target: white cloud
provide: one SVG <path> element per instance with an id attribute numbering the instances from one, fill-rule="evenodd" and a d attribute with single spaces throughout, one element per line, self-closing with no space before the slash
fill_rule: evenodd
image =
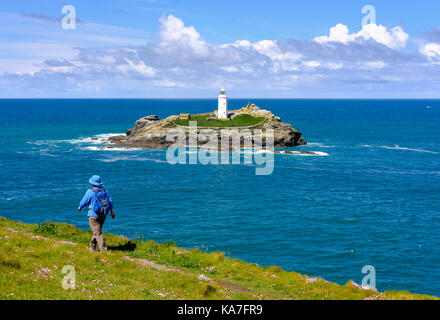
<path id="1" fill-rule="evenodd" d="M 277 41 L 269 40 L 263 40 L 253 44 L 252 47 L 259 53 L 266 56 L 271 59 L 274 64 L 273 70 L 274 72 L 285 71 L 295 71 L 299 70 L 299 66 L 302 64 L 298 61 L 302 58 L 302 55 L 294 52 L 281 50 L 278 45 Z M 246 41 L 244 45 L 248 45 Z"/>
<path id="2" fill-rule="evenodd" d="M 316 68 L 322 65 L 321 64 L 321 63 L 317 61 L 304 61 L 303 64 L 305 66 L 308 68 Z"/>
<path id="3" fill-rule="evenodd" d="M 365 69 L 382 69 L 388 66 L 387 65 L 387 64 L 382 61 L 369 61 L 365 62 L 361 62 L 358 64 L 360 68 Z"/>
<path id="4" fill-rule="evenodd" d="M 330 28 L 330 31 L 329 36 L 323 36 L 315 37 L 314 39 L 315 41 L 320 43 L 335 42 L 340 42 L 345 44 L 349 42 L 349 41 L 353 41 L 352 37 L 349 35 L 349 31 L 347 26 L 342 24 L 338 24 L 334 27 Z"/>
<path id="5" fill-rule="evenodd" d="M 323 36 L 315 37 L 314 40 L 319 43 L 338 42 L 346 44 L 350 42 L 355 42 L 361 40 L 369 40 L 371 39 L 392 49 L 397 50 L 402 49 L 406 46 L 409 36 L 400 26 L 395 27 L 389 30 L 385 26 L 373 24 L 364 25 L 362 29 L 356 33 L 350 34 L 347 26 L 342 24 L 337 24 L 336 26 L 331 28 L 330 31 L 329 36 Z"/>
<path id="6" fill-rule="evenodd" d="M 231 46 L 238 48 L 239 47 L 248 48 L 252 48 L 253 46 L 251 42 L 247 40 L 238 40 L 231 44 L 225 44 L 220 46 L 223 48 L 225 48 Z"/>
<path id="7" fill-rule="evenodd" d="M 175 87 L 184 88 L 185 86 L 185 84 L 180 82 L 176 82 L 167 80 L 157 80 L 153 82 L 155 86 L 160 87 L 170 88 Z"/>
<path id="8" fill-rule="evenodd" d="M 221 67 L 221 69 L 229 73 L 233 73 L 241 71 L 236 67 L 234 66 L 228 66 L 226 67 Z"/>
<path id="9" fill-rule="evenodd" d="M 79 92 L 94 95 L 98 92 L 101 96 L 127 93 L 143 96 L 156 92 L 165 94 L 171 92 L 186 93 L 201 96 L 200 92 L 213 91 L 225 85 L 246 95 L 267 90 L 281 90 L 285 92 L 295 92 L 301 88 L 310 88 L 310 92 L 323 96 L 327 93 L 333 94 L 335 90 L 347 90 L 347 85 L 354 89 L 349 92 L 367 92 L 370 88 L 387 87 L 398 81 L 400 86 L 411 74 L 411 89 L 415 83 L 428 81 L 426 74 L 433 78 L 435 74 L 429 72 L 435 66 L 426 63 L 426 58 L 440 62 L 440 45 L 432 42 L 420 48 L 420 52 L 398 51 L 408 42 L 408 36 L 399 26 L 389 30 L 382 26 L 371 25 L 363 27 L 359 32 L 351 34 L 346 26 L 339 24 L 331 28 L 329 36 L 318 37 L 313 40 L 263 40 L 254 42 L 244 39 L 222 44 L 207 43 L 194 27 L 185 25 L 183 21 L 172 15 L 159 18 L 158 40 L 136 45 L 102 46 L 81 46 L 69 56 L 56 55 L 44 52 L 24 68 L 24 74 L 11 73 L 9 67 L 0 78 L 0 85 L 7 83 L 0 92 L 9 93 L 10 88 L 47 87 L 47 93 L 54 86 L 61 92 L 64 86 L 65 94 Z M 16 51 L 31 51 L 26 47 L 19 46 Z M 7 43 L 0 43 L 0 47 L 7 47 Z"/>
<path id="10" fill-rule="evenodd" d="M 150 78 L 155 76 L 157 71 L 153 68 L 148 66 L 142 61 L 136 64 L 132 61 L 125 59 L 126 63 L 127 64 L 120 65 L 116 67 L 116 70 L 124 74 L 133 73 L 137 74 L 141 76 Z"/>
<path id="11" fill-rule="evenodd" d="M 105 56 L 100 56 L 96 57 L 101 63 L 106 64 L 115 64 L 117 61 L 115 57 L 110 55 L 103 55 Z"/>
<path id="12" fill-rule="evenodd" d="M 325 64 L 325 67 L 330 70 L 336 70 L 341 69 L 343 68 L 343 64 L 341 63 L 329 62 Z"/>
<path id="13" fill-rule="evenodd" d="M 440 60 L 440 44 L 434 43 L 429 43 L 427 44 L 422 46 L 419 51 L 422 54 L 431 60 Z"/>
<path id="14" fill-rule="evenodd" d="M 193 50 L 195 54 L 200 55 L 207 55 L 209 52 L 207 44 L 201 37 L 199 33 L 195 29 L 193 26 L 189 27 L 185 26 L 182 20 L 172 15 L 167 16 L 163 16 L 159 19 L 160 25 L 159 33 L 160 41 L 160 47 L 162 48 L 173 49 L 177 47 L 184 48 L 188 48 Z"/>
<path id="15" fill-rule="evenodd" d="M 53 67 L 48 67 L 48 70 L 59 73 L 73 73 L 74 71 L 74 67 L 72 66 L 51 66 Z"/>

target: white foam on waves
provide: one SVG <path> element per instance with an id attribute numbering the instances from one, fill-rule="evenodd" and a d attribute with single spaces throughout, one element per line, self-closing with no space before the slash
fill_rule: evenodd
<path id="1" fill-rule="evenodd" d="M 280 154 L 286 155 L 299 156 L 311 157 L 315 156 L 324 157 L 331 156 L 327 153 L 318 151 L 309 151 L 312 153 L 307 153 L 296 151 L 290 151 L 293 153 L 287 153 L 284 151 L 280 151 Z"/>
<path id="2" fill-rule="evenodd" d="M 307 143 L 306 147 L 307 146 L 313 146 L 323 148 L 335 148 L 336 146 L 322 144 L 322 143 L 317 142 L 315 143 Z"/>
<path id="3" fill-rule="evenodd" d="M 410 151 L 423 153 L 438 154 L 440 153 L 438 152 L 422 149 L 412 148 L 402 147 L 398 145 L 392 146 L 386 146 L 384 145 L 380 146 L 362 145 L 362 147 L 371 148 L 378 148 L 390 150 L 393 150 Z"/>
<path id="4" fill-rule="evenodd" d="M 56 147 L 58 143 L 59 144 L 63 143 L 74 144 L 92 144 L 94 145 L 105 144 L 109 143 L 106 141 L 113 136 L 124 135 L 123 133 L 107 133 L 105 134 L 100 134 L 90 137 L 72 139 L 58 140 L 45 140 L 27 141 L 26 143 L 28 144 L 35 145 L 39 146 L 48 145 Z"/>
<path id="5" fill-rule="evenodd" d="M 150 161 L 158 163 L 167 163 L 167 162 L 162 160 L 151 158 L 144 157 L 130 156 L 118 156 L 120 157 L 115 157 L 103 159 L 95 159 L 95 160 L 106 163 L 110 163 L 122 161 L 142 161 L 140 162 L 146 161 Z"/>
<path id="6" fill-rule="evenodd" d="M 126 152 L 130 152 L 142 150 L 142 148 L 114 148 L 102 146 L 88 146 L 81 149 L 95 151 L 113 151 Z"/>

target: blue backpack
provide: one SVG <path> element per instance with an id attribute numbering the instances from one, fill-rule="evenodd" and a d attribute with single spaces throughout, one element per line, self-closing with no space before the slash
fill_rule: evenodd
<path id="1" fill-rule="evenodd" d="M 93 204 L 93 209 L 96 214 L 100 216 L 109 214 L 110 208 L 110 201 L 109 196 L 105 189 L 104 188 L 100 189 L 92 188 L 92 190 L 95 194 L 95 198 Z"/>

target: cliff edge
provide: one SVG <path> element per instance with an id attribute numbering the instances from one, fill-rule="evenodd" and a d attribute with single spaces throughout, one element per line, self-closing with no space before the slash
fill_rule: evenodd
<path id="1" fill-rule="evenodd" d="M 167 140 L 167 136 L 170 131 L 177 128 L 181 129 L 185 132 L 187 141 L 189 141 L 189 121 L 197 122 L 198 131 L 205 129 L 214 130 L 220 139 L 222 129 L 232 129 L 241 130 L 248 129 L 252 134 L 253 139 L 252 143 L 259 144 L 258 141 L 254 141 L 255 134 L 255 130 L 263 130 L 264 133 L 267 129 L 274 129 L 274 147 L 279 148 L 299 146 L 308 144 L 303 138 L 301 132 L 288 123 L 283 123 L 280 118 L 274 115 L 271 111 L 262 109 L 253 104 L 249 104 L 242 109 L 234 110 L 229 112 L 229 119 L 225 120 L 217 119 L 217 111 L 209 113 L 193 115 L 188 114 L 174 115 L 161 120 L 155 115 L 151 115 L 137 120 L 133 128 L 129 129 L 125 135 L 115 136 L 109 138 L 108 142 L 112 143 L 113 147 L 132 148 L 168 148 L 174 143 Z M 265 138 L 262 138 L 262 147 L 266 147 Z M 203 145 L 203 141 L 199 141 L 199 145 Z M 241 139 L 241 145 L 243 145 L 243 139 Z"/>
<path id="2" fill-rule="evenodd" d="M 130 240 L 124 237 L 108 234 L 104 235 L 109 251 L 97 254 L 87 250 L 91 232 L 80 230 L 69 224 L 44 223 L 37 225 L 19 223 L 0 217 L 0 270 L 3 275 L 0 279 L 0 299 L 26 300 L 30 299 L 45 300 L 181 300 L 308 300 L 413 300 L 438 299 L 431 296 L 414 294 L 403 291 L 380 292 L 371 288 L 365 288 L 351 281 L 343 285 L 329 282 L 321 278 L 306 276 L 293 271 L 289 272 L 275 266 L 265 267 L 231 258 L 220 252 L 208 252 L 204 250 L 179 248 L 173 243 L 158 243 L 151 241 Z M 64 271 L 64 266 L 70 266 L 76 274 L 74 286 L 69 290 L 64 289 L 62 284 L 71 271 Z"/>

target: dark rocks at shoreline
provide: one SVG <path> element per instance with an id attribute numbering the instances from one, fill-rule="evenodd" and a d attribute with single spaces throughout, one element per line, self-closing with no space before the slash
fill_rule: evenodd
<path id="1" fill-rule="evenodd" d="M 167 141 L 167 137 L 168 133 L 177 127 L 185 131 L 186 137 L 186 143 L 189 144 L 189 130 L 185 127 L 178 126 L 174 123 L 180 116 L 171 116 L 165 119 L 160 120 L 157 115 L 150 115 L 137 120 L 133 128 L 129 129 L 126 133 L 126 135 L 114 136 L 108 139 L 108 142 L 116 145 L 120 148 L 148 148 L 152 149 L 167 148 L 175 143 Z M 233 111 L 235 115 L 242 114 L 248 114 L 255 117 L 263 117 L 265 120 L 263 124 L 256 125 L 255 127 L 247 127 L 251 132 L 253 137 L 256 135 L 255 130 L 261 130 L 274 129 L 274 147 L 281 148 L 305 145 L 308 143 L 303 139 L 301 132 L 294 128 L 288 123 L 284 123 L 277 117 L 268 110 L 263 110 L 251 104 L 244 108 Z M 222 129 L 229 129 L 220 127 L 210 129 L 217 133 L 217 137 L 220 141 Z M 252 140 L 252 143 L 260 147 L 266 146 L 264 137 L 261 144 L 258 139 Z M 245 146 L 244 140 L 242 136 L 240 145 Z M 199 146 L 203 146 L 204 142 L 199 140 Z M 243 128 L 238 127 L 233 129 L 239 130 Z M 203 129 L 199 127 L 199 131 Z"/>

